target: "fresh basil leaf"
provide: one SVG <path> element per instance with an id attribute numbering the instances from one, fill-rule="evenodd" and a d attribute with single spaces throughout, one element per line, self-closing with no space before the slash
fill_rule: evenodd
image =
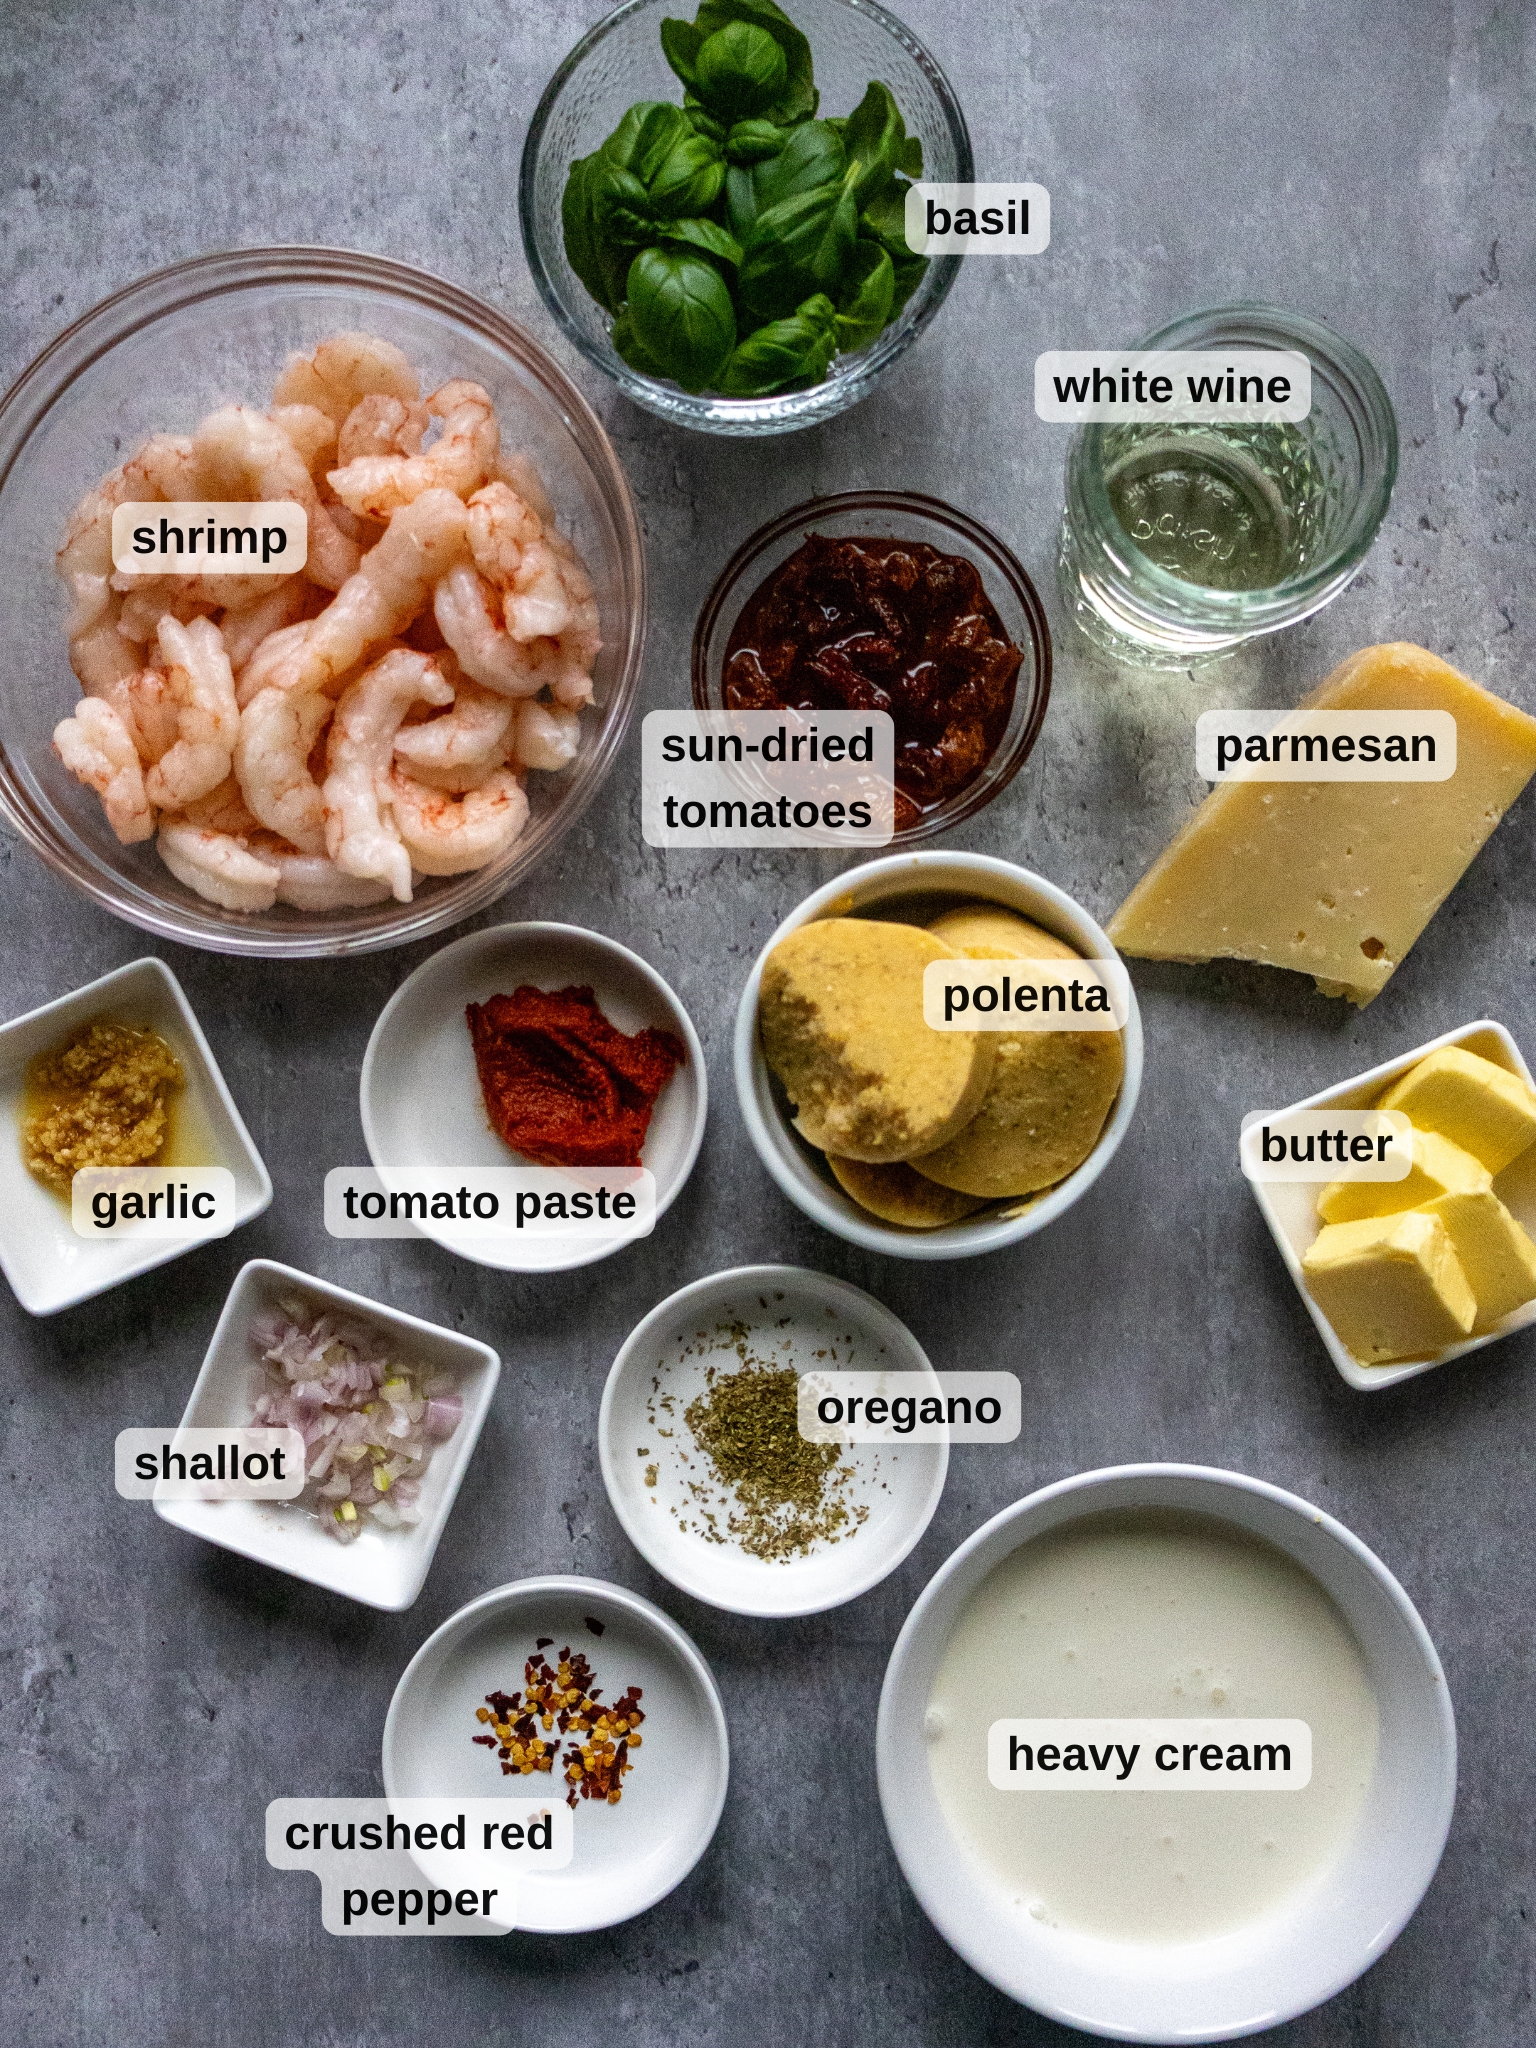
<path id="1" fill-rule="evenodd" d="M 736 323 L 730 293 L 718 268 L 701 255 L 651 247 L 635 256 L 628 275 L 628 309 L 632 331 L 644 353 L 662 367 L 659 371 L 689 391 L 700 391 L 714 382 L 736 344 Z"/>
<path id="2" fill-rule="evenodd" d="M 858 216 L 851 196 L 835 186 L 824 186 L 793 196 L 759 212 L 744 248 L 739 286 L 743 301 L 754 311 L 774 318 L 785 317 L 813 292 L 834 292 L 854 252 Z"/>
<path id="3" fill-rule="evenodd" d="M 562 196 L 562 223 L 565 253 L 572 270 L 592 298 L 602 300 L 603 291 L 598 264 L 598 240 L 592 214 L 588 180 L 593 156 L 572 161 Z"/>
<path id="4" fill-rule="evenodd" d="M 745 244 L 757 215 L 758 205 L 753 170 L 743 166 L 733 165 L 728 169 L 725 188 L 727 219 L 731 232 L 739 242 Z"/>
<path id="5" fill-rule="evenodd" d="M 686 246 L 696 248 L 733 267 L 739 267 L 743 252 L 740 244 L 721 224 L 706 218 L 684 218 L 663 223 L 656 233 L 656 241 L 663 246 Z"/>
<path id="6" fill-rule="evenodd" d="M 610 167 L 599 152 L 573 163 L 562 198 L 562 221 L 567 258 L 579 280 L 594 299 L 609 312 L 616 313 L 623 304 L 628 269 L 633 253 L 633 243 L 623 243 L 599 223 L 595 203 L 596 189 Z"/>
<path id="7" fill-rule="evenodd" d="M 627 364 L 639 374 L 660 379 L 668 374 L 658 361 L 641 344 L 635 332 L 631 315 L 626 307 L 615 320 L 610 337 L 616 351 Z"/>
<path id="8" fill-rule="evenodd" d="M 734 123 L 724 138 L 724 153 L 729 165 L 752 164 L 775 157 L 782 152 L 793 132 L 764 119 L 745 119 Z"/>
<path id="9" fill-rule="evenodd" d="M 895 263 L 913 255 L 905 239 L 905 198 L 909 185 L 898 177 L 888 188 L 867 204 L 861 215 L 860 230 L 866 237 L 880 242 L 890 253 Z"/>
<path id="10" fill-rule="evenodd" d="M 894 290 L 887 325 L 896 319 L 920 284 L 928 268 L 928 259 L 909 253 L 903 257 L 893 257 Z"/>
<path id="11" fill-rule="evenodd" d="M 695 132 L 720 145 L 724 145 L 727 134 L 727 124 L 711 114 L 693 94 L 685 94 L 684 111 Z"/>
<path id="12" fill-rule="evenodd" d="M 921 179 L 923 171 L 923 146 L 920 137 L 908 135 L 897 162 L 896 169 L 912 180 Z"/>
<path id="13" fill-rule="evenodd" d="M 598 154 L 624 169 L 634 170 L 637 145 L 647 122 L 659 109 L 675 114 L 677 109 L 664 102 L 644 100 L 629 108 L 614 131 L 600 147 Z"/>
<path id="14" fill-rule="evenodd" d="M 718 146 L 693 130 L 682 110 L 676 109 L 681 127 L 665 156 L 647 180 L 650 202 L 659 215 L 669 218 L 702 216 L 713 205 L 725 181 L 726 165 Z"/>
<path id="15" fill-rule="evenodd" d="M 812 53 L 808 40 L 788 16 L 770 0 L 703 0 L 694 27 L 706 38 L 735 21 L 763 29 L 779 44 L 786 61 L 786 82 L 776 102 L 758 110 L 785 126 L 814 116 L 819 97 L 815 87 Z"/>
<path id="16" fill-rule="evenodd" d="M 890 254 L 880 243 L 861 239 L 856 245 L 853 262 L 844 277 L 843 288 L 837 302 L 836 335 L 838 347 L 846 353 L 861 349 L 876 339 L 890 319 L 895 286 L 894 268 Z"/>
<path id="17" fill-rule="evenodd" d="M 848 119 L 843 138 L 847 159 L 847 185 L 860 209 L 890 183 L 906 143 L 905 123 L 889 89 L 880 81 L 871 81 L 861 102 Z"/>
<path id="18" fill-rule="evenodd" d="M 928 266 L 925 258 L 911 252 L 905 237 L 905 200 L 909 185 L 898 176 L 889 188 L 867 206 L 861 215 L 859 225 L 861 237 L 879 242 L 890 255 L 893 267 L 894 289 L 887 325 L 896 318 L 919 285 Z"/>
<path id="19" fill-rule="evenodd" d="M 679 145 L 696 141 L 697 136 L 684 110 L 669 103 L 656 103 L 637 134 L 628 168 L 649 187 L 668 158 Z"/>
<path id="20" fill-rule="evenodd" d="M 814 295 L 799 306 L 792 315 L 760 327 L 736 346 L 720 375 L 718 387 L 724 395 L 742 397 L 766 395 L 791 385 L 816 384 L 825 378 L 835 352 L 835 315 L 831 301 L 823 295 Z"/>
<path id="21" fill-rule="evenodd" d="M 739 19 L 728 23 L 705 38 L 697 53 L 694 90 L 706 106 L 721 118 L 732 121 L 756 116 L 777 102 L 787 84 L 788 67 L 784 49 L 766 29 Z"/>
<path id="22" fill-rule="evenodd" d="M 591 175 L 592 214 L 597 234 L 601 241 L 626 245 L 630 251 L 651 241 L 657 220 L 646 187 L 639 177 L 615 164 L 599 159 Z"/>
<path id="23" fill-rule="evenodd" d="M 848 164 L 843 144 L 829 122 L 810 121 L 793 128 L 782 152 L 754 172 L 758 211 L 762 211 L 791 196 L 823 186 L 842 186 Z"/>
<path id="24" fill-rule="evenodd" d="M 668 18 L 661 22 L 660 38 L 664 56 L 670 68 L 690 92 L 695 90 L 695 66 L 698 52 L 707 37 L 695 24 Z"/>

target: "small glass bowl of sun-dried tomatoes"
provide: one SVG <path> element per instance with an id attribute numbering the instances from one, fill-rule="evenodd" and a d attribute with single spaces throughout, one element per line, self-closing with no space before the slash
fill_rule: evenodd
<path id="1" fill-rule="evenodd" d="M 1046 711 L 1051 679 L 1051 639 L 1037 590 L 1011 550 L 981 523 L 931 497 L 911 492 L 856 491 L 819 498 L 782 514 L 750 536 L 722 570 L 700 614 L 692 650 L 692 692 L 699 709 L 836 711 L 886 710 L 896 727 L 896 845 L 923 841 L 970 818 L 1008 785 L 1035 744 Z"/>

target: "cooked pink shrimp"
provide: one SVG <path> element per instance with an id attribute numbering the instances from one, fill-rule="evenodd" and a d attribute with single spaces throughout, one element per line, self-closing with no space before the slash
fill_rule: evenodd
<path id="1" fill-rule="evenodd" d="M 509 586 L 521 563 L 524 549 L 541 538 L 543 527 L 538 514 L 505 482 L 493 482 L 474 492 L 469 500 L 468 527 L 469 546 L 477 569 L 489 583 L 502 592 Z"/>
<path id="2" fill-rule="evenodd" d="M 53 748 L 68 770 L 100 795 L 109 825 L 123 844 L 131 844 L 151 837 L 155 829 L 154 812 L 146 795 L 141 762 L 132 736 L 112 705 L 90 695 L 81 700 L 73 716 L 55 727 Z"/>
<path id="3" fill-rule="evenodd" d="M 353 876 L 387 881 L 398 901 L 411 901 L 411 860 L 383 805 L 394 745 L 405 714 L 416 701 L 443 706 L 452 701 L 453 689 L 429 657 L 400 648 L 368 668 L 338 701 L 327 744 L 328 773 L 323 788 L 326 851 L 339 866 Z"/>
<path id="4" fill-rule="evenodd" d="M 246 840 L 260 829 L 260 822 L 246 804 L 237 779 L 232 774 L 206 795 L 187 804 L 181 816 L 189 824 Z"/>
<path id="5" fill-rule="evenodd" d="M 526 642 L 541 638 L 556 638 L 574 624 L 574 607 L 567 588 L 561 560 L 543 537 L 525 547 L 504 598 L 504 610 L 508 632 L 517 641 Z"/>
<path id="6" fill-rule="evenodd" d="M 168 615 L 159 624 L 158 645 L 167 687 L 178 708 L 177 738 L 145 776 L 146 795 L 157 808 L 175 811 L 218 786 L 230 774 L 232 751 L 239 733 L 239 714 L 231 669 L 218 626 L 203 617 L 184 625 Z"/>
<path id="7" fill-rule="evenodd" d="M 334 707 L 322 692 L 289 691 L 268 687 L 258 692 L 241 713 L 233 757 L 235 774 L 247 804 L 263 824 L 305 855 L 318 856 L 326 851 L 325 820 L 321 790 L 308 769 L 309 756 Z"/>
<path id="8" fill-rule="evenodd" d="M 125 596 L 117 623 L 117 630 L 128 641 L 142 647 L 154 638 L 161 619 L 168 615 L 185 624 L 218 608 L 215 601 L 184 588 L 177 588 L 173 579 L 154 579 L 148 589 L 133 589 Z"/>
<path id="9" fill-rule="evenodd" d="M 337 447 L 337 425 L 325 410 L 308 403 L 272 407 L 267 417 L 288 437 L 314 479 L 333 464 Z"/>
<path id="10" fill-rule="evenodd" d="M 115 679 L 123 679 L 140 665 L 126 646 L 114 646 L 115 628 L 123 604 L 110 582 L 114 572 L 111 542 L 112 514 L 119 504 L 151 500 L 157 493 L 141 475 L 129 476 L 126 464 L 102 479 L 76 506 L 56 557 L 56 571 L 70 593 L 71 611 L 65 627 L 73 669 L 87 691 Z"/>
<path id="11" fill-rule="evenodd" d="M 590 668 L 596 650 L 588 651 L 590 643 L 578 630 L 555 639 L 532 642 L 529 650 L 539 685 L 548 689 L 556 704 L 577 710 L 594 700 L 594 686 Z"/>
<path id="12" fill-rule="evenodd" d="M 579 711 L 526 699 L 517 705 L 513 747 L 514 756 L 523 767 L 552 771 L 565 767 L 576 754 L 580 733 Z"/>
<path id="13" fill-rule="evenodd" d="M 208 416 L 198 427 L 193 443 L 205 471 L 216 487 L 232 496 L 259 500 L 290 500 L 303 506 L 308 519 L 308 550 L 305 572 L 311 582 L 337 591 L 358 568 L 359 548 L 338 531 L 321 502 L 316 487 L 300 453 L 284 431 L 253 408 L 229 405 Z"/>
<path id="14" fill-rule="evenodd" d="M 71 667 L 87 694 L 104 695 L 116 685 L 127 681 L 139 671 L 143 653 L 118 633 L 114 618 L 109 616 L 71 640 L 69 651 Z"/>
<path id="15" fill-rule="evenodd" d="M 258 856 L 233 835 L 194 825 L 185 819 L 169 815 L 162 819 L 156 846 L 163 862 L 177 878 L 204 898 L 233 911 L 263 911 L 276 902 L 280 871 L 276 864 Z"/>
<path id="16" fill-rule="evenodd" d="M 453 787 L 444 777 L 500 765 L 516 708 L 507 698 L 478 687 L 473 681 L 462 677 L 456 687 L 452 708 L 424 722 L 402 726 L 393 748 L 405 772 L 443 787 Z"/>
<path id="17" fill-rule="evenodd" d="M 417 456 L 431 417 L 427 405 L 411 403 L 377 392 L 361 399 L 342 424 L 337 445 L 337 466 L 345 468 L 361 458 L 401 456 Z"/>
<path id="18" fill-rule="evenodd" d="M 392 890 L 387 882 L 350 876 L 324 854 L 308 855 L 278 843 L 268 847 L 264 838 L 257 841 L 255 851 L 278 868 L 277 901 L 310 912 L 325 912 L 344 908 L 361 907 L 389 899 Z"/>
<path id="19" fill-rule="evenodd" d="M 242 711 L 259 691 L 269 686 L 296 687 L 295 665 L 302 655 L 313 620 L 302 620 L 273 630 L 260 640 L 237 673 L 237 702 Z"/>
<path id="20" fill-rule="evenodd" d="M 438 580 L 467 551 L 465 504 L 450 491 L 430 490 L 393 516 L 385 533 L 328 607 L 301 631 L 291 628 L 295 640 L 278 654 L 265 642 L 240 680 L 243 697 L 252 695 L 250 668 L 261 663 L 259 687 L 271 683 L 284 688 L 329 689 L 369 651 L 411 625 Z"/>
<path id="21" fill-rule="evenodd" d="M 530 697 L 541 688 L 542 679 L 536 672 L 528 649 L 516 643 L 499 623 L 493 610 L 494 593 L 475 568 L 464 562 L 450 568 L 433 592 L 433 612 L 439 629 L 467 675 L 504 698 Z"/>
<path id="22" fill-rule="evenodd" d="M 226 649 L 237 679 L 263 641 L 271 634 L 302 619 L 312 600 L 315 589 L 301 575 L 281 580 L 253 603 L 227 610 L 221 624 Z"/>
<path id="23" fill-rule="evenodd" d="M 498 452 L 499 430 L 492 402 L 482 386 L 461 378 L 445 385 L 427 400 L 428 411 L 444 420 L 441 436 L 424 454 L 362 455 L 328 474 L 327 480 L 334 494 L 358 516 L 383 518 L 433 488 L 448 489 L 463 497 L 481 483 Z"/>
<path id="24" fill-rule="evenodd" d="M 158 434 L 151 437 L 124 466 L 128 478 L 142 480 L 148 487 L 146 498 L 176 501 L 201 500 L 209 495 L 195 443 L 190 437 Z"/>
<path id="25" fill-rule="evenodd" d="M 537 466 L 525 451 L 502 451 L 491 472 L 492 480 L 506 484 L 536 516 L 547 531 L 555 526 L 556 514 Z"/>
<path id="26" fill-rule="evenodd" d="M 130 678 L 110 685 L 98 693 L 114 708 L 133 741 L 144 766 L 158 762 L 177 741 L 180 722 L 180 706 L 164 670 L 147 666 Z"/>
<path id="27" fill-rule="evenodd" d="M 408 358 L 394 344 L 358 331 L 345 331 L 324 340 L 311 357 L 291 356 L 274 390 L 274 405 L 282 406 L 299 403 L 314 405 L 327 412 L 339 428 L 356 405 L 365 396 L 380 392 L 410 403 L 419 399 L 419 384 Z"/>
<path id="28" fill-rule="evenodd" d="M 513 845 L 526 824 L 529 807 L 519 774 L 509 767 L 496 770 L 485 783 L 456 797 L 445 790 L 417 782 L 397 763 L 389 778 L 388 796 L 396 830 L 415 867 L 423 874 L 445 876 L 469 872 L 490 863 Z"/>

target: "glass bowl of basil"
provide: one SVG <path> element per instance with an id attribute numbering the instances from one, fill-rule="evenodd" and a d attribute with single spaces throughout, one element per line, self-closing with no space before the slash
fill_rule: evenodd
<path id="1" fill-rule="evenodd" d="M 703 0 L 692 20 L 671 14 L 666 0 L 628 0 L 587 33 L 552 77 L 530 124 L 520 171 L 520 217 L 529 266 L 548 308 L 580 351 L 650 413 L 705 432 L 771 435 L 824 420 L 858 402 L 933 318 L 953 282 L 960 259 L 915 257 L 904 241 L 904 196 L 912 181 L 972 182 L 976 173 L 966 124 L 947 77 L 908 27 L 866 0 Z"/>

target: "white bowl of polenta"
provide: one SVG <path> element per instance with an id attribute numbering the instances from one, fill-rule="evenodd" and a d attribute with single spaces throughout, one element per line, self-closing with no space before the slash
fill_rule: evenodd
<path id="1" fill-rule="evenodd" d="M 913 852 L 871 862 L 813 892 L 777 928 L 749 974 L 738 1012 L 733 1066 L 743 1117 L 759 1157 L 788 1198 L 820 1226 L 859 1246 L 907 1259 L 952 1259 L 998 1250 L 1047 1227 L 1075 1203 L 1107 1168 L 1135 1113 L 1142 1072 L 1142 1032 L 1135 996 L 1108 936 L 1078 903 L 1044 877 L 994 857 L 956 852 Z M 1117 1029 L 1080 1014 L 1025 1028 L 937 1029 L 924 1020 L 922 989 L 927 965 L 948 960 L 999 962 L 1012 981 L 1070 977 L 1073 961 L 1103 981 L 1115 976 Z"/>

